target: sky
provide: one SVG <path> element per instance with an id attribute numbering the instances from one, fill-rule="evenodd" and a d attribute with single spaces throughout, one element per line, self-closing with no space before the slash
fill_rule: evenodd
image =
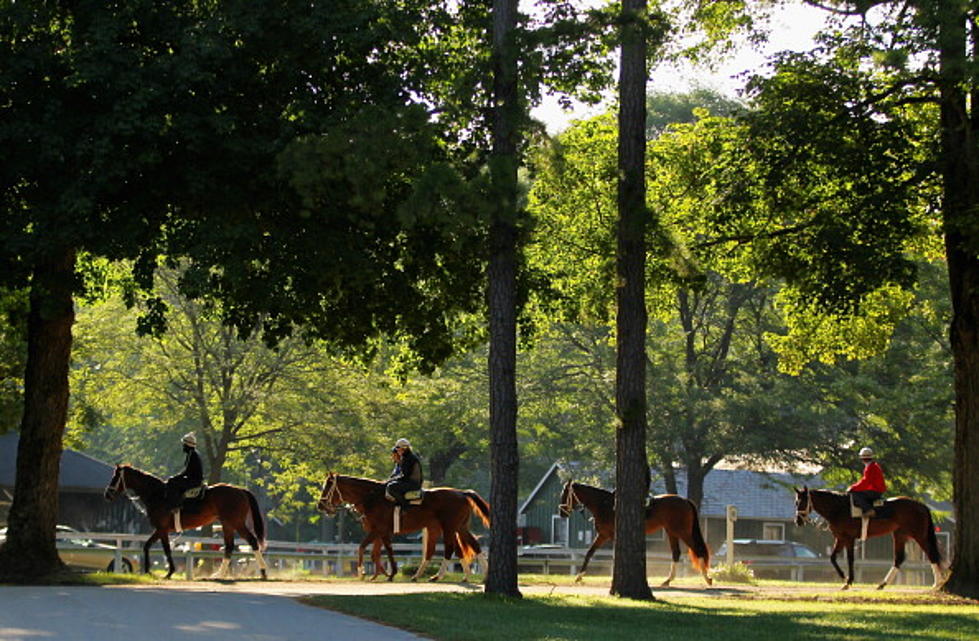
<path id="1" fill-rule="evenodd" d="M 753 50 L 749 45 L 744 45 L 714 71 L 687 65 L 679 67 L 659 67 L 651 71 L 648 86 L 649 91 L 669 91 L 682 92 L 697 88 L 708 88 L 735 97 L 744 81 L 736 76 L 746 71 L 763 69 L 767 56 L 782 50 L 807 50 L 813 46 L 813 36 L 822 25 L 825 16 L 823 11 L 804 5 L 800 3 L 786 5 L 773 15 L 771 22 L 771 35 L 768 43 L 760 50 Z M 606 110 L 606 106 L 591 106 L 576 104 L 572 112 L 562 110 L 555 97 L 548 97 L 542 105 L 534 109 L 532 114 L 546 124 L 549 133 L 553 134 L 564 129 L 574 120 L 586 118 Z"/>

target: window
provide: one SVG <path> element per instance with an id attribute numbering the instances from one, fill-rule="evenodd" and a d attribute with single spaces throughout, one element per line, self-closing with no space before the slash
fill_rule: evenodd
<path id="1" fill-rule="evenodd" d="M 785 536 L 785 525 L 782 523 L 764 523 L 763 526 L 762 538 L 766 540 L 784 540 Z"/>
<path id="2" fill-rule="evenodd" d="M 562 517 L 558 515 L 552 515 L 552 543 L 568 546 L 569 524 L 571 519 Z"/>

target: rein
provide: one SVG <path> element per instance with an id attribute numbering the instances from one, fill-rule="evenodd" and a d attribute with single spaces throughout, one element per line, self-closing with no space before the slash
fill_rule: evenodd
<path id="1" fill-rule="evenodd" d="M 124 468 L 120 468 L 118 473 L 116 482 L 110 486 L 109 490 L 110 488 L 114 494 L 125 493 L 128 489 L 125 482 L 125 472 Z"/>
<path id="2" fill-rule="evenodd" d="M 569 487 L 569 490 L 566 494 L 567 498 L 567 502 L 564 502 L 559 505 L 559 510 L 563 510 L 570 514 L 574 511 L 576 507 L 583 508 L 584 506 L 579 497 L 578 497 L 574 488 L 573 482 Z"/>
<path id="3" fill-rule="evenodd" d="M 806 492 L 807 499 L 805 507 L 801 509 L 796 512 L 798 518 L 807 519 L 813 511 L 813 505 L 812 490 L 807 489 Z"/>
<path id="4" fill-rule="evenodd" d="M 361 514 L 352 503 L 348 502 L 343 496 L 339 486 L 339 476 L 335 474 L 324 483 L 324 487 L 322 495 L 318 505 L 322 511 L 329 513 L 330 507 L 335 513 L 338 508 L 345 508 L 359 515 Z"/>

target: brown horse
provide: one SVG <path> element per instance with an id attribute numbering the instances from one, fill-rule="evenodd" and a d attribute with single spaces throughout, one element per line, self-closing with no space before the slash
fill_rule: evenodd
<path id="1" fill-rule="evenodd" d="M 664 528 L 668 537 L 672 554 L 670 573 L 661 586 L 667 587 L 675 576 L 677 563 L 680 557 L 679 539 L 687 545 L 692 565 L 699 570 L 708 587 L 713 582 L 708 573 L 710 562 L 710 551 L 703 538 L 700 528 L 697 508 L 690 500 L 674 494 L 656 495 L 646 507 L 644 524 L 646 535 Z M 575 508 L 586 507 L 592 515 L 596 530 L 596 536 L 586 555 L 581 569 L 576 578 L 576 583 L 581 581 L 591 557 L 601 545 L 615 538 L 614 492 L 576 482 L 569 479 L 563 488 L 559 510 L 561 516 L 568 517 Z"/>
<path id="2" fill-rule="evenodd" d="M 385 484 L 366 478 L 346 476 L 331 472 L 325 481 L 317 508 L 332 517 L 340 506 L 348 506 L 360 515 L 362 524 L 367 534 L 359 546 L 358 571 L 363 578 L 363 554 L 367 545 L 373 543 L 372 557 L 376 570 L 372 579 L 379 575 L 381 564 L 379 547 L 383 544 L 387 551 L 391 569 L 388 579 L 393 579 L 397 569 L 390 543 L 391 535 L 427 529 L 427 540 L 421 564 L 411 581 L 420 577 L 433 553 L 439 534 L 443 537 L 444 557 L 439 571 L 431 580 L 436 581 L 444 576 L 453 553 L 457 550 L 463 562 L 464 574 L 463 582 L 470 578 L 470 562 L 478 556 L 485 568 L 487 562 L 478 542 L 469 530 L 469 521 L 474 511 L 479 515 L 485 525 L 489 526 L 489 504 L 475 491 L 450 488 L 435 488 L 424 490 L 422 503 L 404 511 L 401 515 L 399 531 L 394 531 L 394 505 L 384 497 Z"/>
<path id="3" fill-rule="evenodd" d="M 225 542 L 224 555 L 218 574 L 225 576 L 230 570 L 230 560 L 234 547 L 235 531 L 247 540 L 253 550 L 263 579 L 267 578 L 267 566 L 261 552 L 266 548 L 264 521 L 255 497 L 248 490 L 223 483 L 208 487 L 203 497 L 190 509 L 184 508 L 179 513 L 179 525 L 176 519 L 177 515 L 169 509 L 164 501 L 165 482 L 160 478 L 129 465 L 116 465 L 114 473 L 104 493 L 105 498 L 110 501 L 130 490 L 145 506 L 146 512 L 154 531 L 143 547 L 143 573 L 150 572 L 149 549 L 158 538 L 165 553 L 169 568 L 166 578 L 170 578 L 176 569 L 171 553 L 169 533 L 196 528 L 220 521 Z"/>
<path id="4" fill-rule="evenodd" d="M 896 497 L 886 501 L 883 508 L 877 510 L 883 514 L 870 520 L 867 534 L 868 538 L 893 533 L 894 564 L 877 588 L 882 589 L 894 579 L 905 559 L 905 546 L 908 538 L 913 538 L 927 555 L 932 566 L 934 581 L 933 587 L 937 587 L 943 579 L 942 559 L 930 510 L 924 504 L 906 497 Z M 847 589 L 852 585 L 854 577 L 854 542 L 861 537 L 862 520 L 851 516 L 850 497 L 846 494 L 824 490 L 811 490 L 805 487 L 795 490 L 796 525 L 802 526 L 811 512 L 816 512 L 827 521 L 836 541 L 829 559 L 840 577 L 846 579 L 842 589 Z M 845 548 L 847 553 L 848 575 L 844 575 L 836 559 L 838 553 Z"/>

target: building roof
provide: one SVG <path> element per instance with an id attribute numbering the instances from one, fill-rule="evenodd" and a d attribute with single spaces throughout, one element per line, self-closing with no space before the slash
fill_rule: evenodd
<path id="1" fill-rule="evenodd" d="M 744 518 L 790 520 L 795 516 L 794 498 L 791 487 L 806 485 L 813 487 L 823 487 L 823 481 L 819 476 L 811 475 L 765 472 L 736 469 L 714 469 L 706 474 L 704 482 L 704 495 L 700 508 L 701 515 L 708 517 L 725 517 L 726 505 L 735 505 L 740 516 Z M 687 479 L 685 470 L 679 468 L 676 472 L 678 495 L 687 496 Z M 652 488 L 654 493 L 665 493 L 665 485 L 661 474 L 653 470 Z"/>
<path id="2" fill-rule="evenodd" d="M 62 453 L 59 476 L 59 487 L 64 490 L 96 491 L 101 492 L 109 482 L 115 467 L 85 454 L 67 448 Z M 19 434 L 14 431 L 0 436 L 0 487 L 14 487 L 16 475 L 16 464 Z"/>

